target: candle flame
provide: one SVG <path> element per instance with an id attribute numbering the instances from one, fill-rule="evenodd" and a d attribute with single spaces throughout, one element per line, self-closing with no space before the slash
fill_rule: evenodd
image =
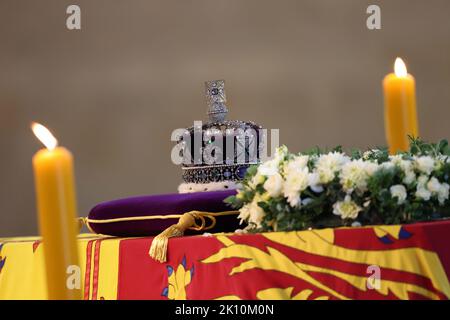
<path id="1" fill-rule="evenodd" d="M 57 140 L 49 130 L 44 126 L 38 123 L 34 122 L 31 124 L 31 128 L 36 137 L 43 143 L 48 150 L 52 150 L 55 149 L 58 144 Z"/>
<path id="2" fill-rule="evenodd" d="M 397 57 L 395 61 L 394 69 L 397 77 L 406 77 L 407 75 L 407 70 L 406 66 L 404 62 L 401 58 Z"/>

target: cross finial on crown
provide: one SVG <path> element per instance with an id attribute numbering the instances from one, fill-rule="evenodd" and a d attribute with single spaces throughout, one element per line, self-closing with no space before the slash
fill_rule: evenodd
<path id="1" fill-rule="evenodd" d="M 223 80 L 214 80 L 212 81 L 205 81 L 205 94 L 207 102 L 208 108 L 207 113 L 211 122 L 220 122 L 224 121 L 227 114 L 228 110 L 225 104 L 226 100 L 226 96 L 224 87 L 226 82 Z"/>

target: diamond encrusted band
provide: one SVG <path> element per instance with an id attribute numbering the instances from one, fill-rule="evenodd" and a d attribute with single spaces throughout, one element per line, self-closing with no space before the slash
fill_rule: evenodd
<path id="1" fill-rule="evenodd" d="M 183 167 L 183 181 L 187 183 L 205 183 L 225 181 L 239 181 L 243 179 L 248 168 L 252 164 L 235 164 L 231 165 L 217 165 L 197 167 Z"/>

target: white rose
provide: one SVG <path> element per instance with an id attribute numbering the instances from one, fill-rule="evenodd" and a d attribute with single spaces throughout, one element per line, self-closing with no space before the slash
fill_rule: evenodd
<path id="1" fill-rule="evenodd" d="M 428 181 L 427 185 L 427 189 L 433 193 L 433 194 L 437 194 L 439 191 L 441 187 L 441 182 L 440 184 L 439 180 L 434 177 L 433 177 Z"/>
<path id="2" fill-rule="evenodd" d="M 409 171 L 405 171 L 405 177 L 403 179 L 403 183 L 407 184 L 408 185 L 412 184 L 415 180 L 416 179 L 416 175 L 415 175 L 414 171 L 410 170 Z"/>
<path id="3" fill-rule="evenodd" d="M 389 157 L 392 163 L 400 167 L 404 173 L 405 175 L 402 182 L 407 185 L 411 184 L 415 181 L 416 177 L 416 176 L 413 170 L 413 165 L 411 161 L 407 160 L 403 160 L 402 156 L 400 155 L 395 155 Z"/>
<path id="4" fill-rule="evenodd" d="M 356 219 L 359 213 L 362 209 L 355 202 L 351 200 L 351 198 L 348 194 L 343 201 L 340 201 L 336 202 L 333 206 L 333 213 L 341 217 L 341 219 L 346 219 L 348 218 L 352 219 Z"/>
<path id="5" fill-rule="evenodd" d="M 413 169 L 413 163 L 411 161 L 407 160 L 403 160 L 400 162 L 400 166 L 404 172 L 412 171 Z"/>
<path id="6" fill-rule="evenodd" d="M 279 173 L 275 173 L 275 174 L 270 175 L 264 184 L 264 188 L 268 193 L 271 197 L 277 197 L 281 195 L 283 188 L 283 179 Z"/>
<path id="7" fill-rule="evenodd" d="M 429 179 L 428 178 L 426 175 L 422 175 L 418 177 L 417 182 L 417 187 L 415 195 L 418 198 L 427 201 L 429 200 L 431 196 L 431 192 L 426 188 Z"/>
<path id="8" fill-rule="evenodd" d="M 417 189 L 416 194 L 415 192 L 416 197 L 424 200 L 427 201 L 429 200 L 431 196 L 431 192 L 425 188 L 423 187 L 418 186 Z"/>
<path id="9" fill-rule="evenodd" d="M 395 166 L 395 164 L 391 162 L 384 162 L 379 165 L 380 168 L 386 170 L 390 170 L 394 168 Z"/>
<path id="10" fill-rule="evenodd" d="M 449 184 L 445 183 L 442 183 L 439 191 L 438 192 L 438 200 L 441 205 L 443 205 L 446 200 L 448 200 L 449 196 L 449 191 L 450 187 Z"/>
<path id="11" fill-rule="evenodd" d="M 403 159 L 401 155 L 390 155 L 389 158 L 390 161 L 395 164 L 399 164 Z"/>
<path id="12" fill-rule="evenodd" d="M 418 181 L 418 186 L 422 187 L 423 188 L 424 188 L 428 181 L 428 177 L 424 175 L 420 175 L 417 181 Z"/>
<path id="13" fill-rule="evenodd" d="M 389 156 L 390 161 L 395 165 L 399 166 L 401 169 L 405 171 L 412 170 L 413 168 L 412 162 L 408 160 L 404 160 L 402 156 L 400 155 L 391 155 L 393 156 Z"/>
<path id="14" fill-rule="evenodd" d="M 418 170 L 428 175 L 430 175 L 434 168 L 435 164 L 435 162 L 433 158 L 429 156 L 423 156 L 419 157 L 416 157 L 415 160 L 415 164 Z"/>
<path id="15" fill-rule="evenodd" d="M 365 170 L 369 177 L 371 176 L 378 170 L 379 166 L 378 164 L 370 161 L 371 162 L 367 162 L 366 160 L 365 165 Z"/>
<path id="16" fill-rule="evenodd" d="M 390 187 L 390 192 L 392 197 L 395 198 L 395 197 L 397 198 L 397 202 L 399 205 L 405 202 L 407 195 L 406 188 L 402 185 L 394 185 Z"/>

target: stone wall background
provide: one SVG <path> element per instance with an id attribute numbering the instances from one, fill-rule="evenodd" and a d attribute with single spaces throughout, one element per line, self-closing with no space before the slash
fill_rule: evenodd
<path id="1" fill-rule="evenodd" d="M 31 158 L 40 146 L 28 128 L 31 121 L 41 122 L 51 128 L 62 144 L 72 150 L 75 156 L 80 216 L 84 216 L 98 202 L 127 196 L 175 191 L 182 171 L 170 162 L 170 134 L 173 129 L 192 125 L 193 120 L 204 119 L 203 80 L 226 79 L 231 118 L 256 121 L 268 128 L 281 128 L 281 142 L 296 152 L 316 145 L 325 146 L 363 147 L 384 145 L 383 108 L 381 80 L 391 70 L 396 56 L 402 56 L 417 80 L 421 136 L 429 141 L 449 136 L 450 96 L 450 2 L 445 0 L 398 0 L 394 1 L 334 0 L 193 0 L 187 1 L 157 0 L 76 0 L 0 0 L 0 236 L 37 234 Z M 66 7 L 74 2 L 82 8 L 82 31 L 68 31 L 65 27 Z M 382 31 L 369 31 L 366 27 L 366 9 L 369 4 L 379 4 L 382 10 Z"/>

